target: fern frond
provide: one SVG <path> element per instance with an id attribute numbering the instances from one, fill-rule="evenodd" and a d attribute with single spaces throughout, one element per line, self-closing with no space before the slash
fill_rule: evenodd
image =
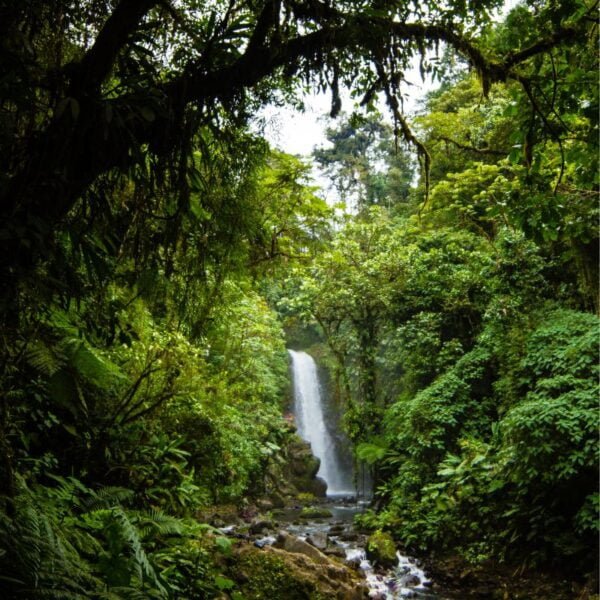
<path id="1" fill-rule="evenodd" d="M 109 508 L 116 505 L 122 505 L 130 503 L 134 496 L 134 491 L 125 488 L 114 486 L 106 486 L 95 491 L 92 496 L 84 501 L 84 505 L 87 510 L 92 511 L 98 510 L 102 508 Z"/>
<path id="2" fill-rule="evenodd" d="M 183 535 L 186 529 L 185 523 L 180 519 L 166 514 L 159 509 L 153 507 L 149 512 L 136 512 L 139 522 L 143 525 L 142 529 L 146 535 L 141 536 L 145 539 L 151 533 L 156 535 L 163 536 L 175 535 L 178 536 Z"/>
<path id="3" fill-rule="evenodd" d="M 79 374 L 83 378 L 97 387 L 105 389 L 118 386 L 128 380 L 120 368 L 102 355 L 99 351 L 78 337 L 65 339 L 61 342 L 61 346 L 64 350 L 65 354 L 68 358 L 69 363 Z"/>
<path id="4" fill-rule="evenodd" d="M 149 580 L 150 584 L 156 588 L 166 598 L 168 594 L 166 589 L 156 573 L 147 556 L 143 548 L 139 533 L 136 527 L 131 521 L 123 509 L 119 507 L 113 509 L 113 517 L 120 527 L 120 533 L 127 544 L 135 560 L 134 564 L 137 576 L 140 581 Z"/>
<path id="5" fill-rule="evenodd" d="M 50 347 L 40 340 L 36 340 L 29 345 L 25 353 L 25 357 L 29 365 L 43 375 L 50 377 L 59 371 L 65 364 L 65 358 L 59 350 Z"/>

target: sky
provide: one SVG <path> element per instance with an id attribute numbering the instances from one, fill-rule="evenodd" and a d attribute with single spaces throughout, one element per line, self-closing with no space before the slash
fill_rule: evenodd
<path id="1" fill-rule="evenodd" d="M 331 106 L 331 94 L 308 94 L 304 97 L 305 111 L 301 112 L 289 106 L 278 107 L 272 106 L 265 107 L 259 117 L 266 120 L 265 137 L 273 146 L 290 154 L 309 156 L 315 147 L 326 145 L 325 129 L 336 122 L 328 116 Z M 412 84 L 410 88 L 411 94 L 405 105 L 405 110 L 409 113 L 415 108 L 417 103 L 427 92 L 435 87 L 431 80 L 422 81 L 416 62 L 415 66 L 407 75 L 407 80 Z M 342 95 L 342 108 L 346 113 L 351 113 L 353 109 L 353 103 L 347 90 Z M 382 113 L 385 114 L 386 109 L 382 107 Z"/>
<path id="2" fill-rule="evenodd" d="M 329 146 L 325 133 L 326 128 L 335 125 L 336 120 L 329 117 L 331 106 L 331 94 L 307 94 L 303 98 L 305 110 L 301 111 L 289 106 L 266 106 L 258 116 L 257 122 L 265 122 L 264 136 L 272 146 L 287 153 L 309 158 L 315 147 Z M 406 75 L 406 79 L 410 84 L 410 96 L 405 98 L 404 109 L 408 115 L 416 109 L 418 102 L 425 94 L 437 86 L 429 79 L 422 81 L 418 66 L 418 58 L 415 57 L 414 66 Z M 341 200 L 328 177 L 320 170 L 316 163 L 312 162 L 312 183 L 320 188 L 320 196 L 333 206 Z M 342 110 L 349 114 L 354 110 L 354 102 L 350 97 L 349 91 L 341 89 Z M 391 122 L 391 114 L 381 101 L 380 110 L 384 118 Z"/>

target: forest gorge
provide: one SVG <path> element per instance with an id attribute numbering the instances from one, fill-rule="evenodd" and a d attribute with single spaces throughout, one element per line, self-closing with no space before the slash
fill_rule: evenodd
<path id="1" fill-rule="evenodd" d="M 463 588 L 453 598 L 598 598 L 598 5 L 592 0 L 523 0 L 499 17 L 500 0 L 77 0 L 0 0 L 0 598 L 16 598 L 199 598 L 288 600 L 367 597 L 354 571 L 332 557 L 326 564 L 347 587 L 322 587 L 310 558 L 278 550 L 264 550 L 224 532 L 225 514 L 253 526 L 257 518 L 271 519 L 289 504 L 311 505 L 319 491 L 294 490 L 285 481 L 296 436 L 288 413 L 291 391 L 287 347 L 309 350 L 319 364 L 353 446 L 354 460 L 370 470 L 374 497 L 354 525 L 370 539 L 452 567 Z M 304 93 L 320 89 L 332 98 L 328 145 L 316 148 L 310 161 L 274 150 L 265 140 L 254 118 L 265 105 L 301 107 Z M 410 116 L 402 102 L 412 92 L 405 75 L 415 61 L 437 84 Z M 328 175 L 340 204 L 327 204 L 309 176 L 314 163 Z M 534 582 L 526 591 L 510 585 L 523 576 Z M 493 578 L 486 592 L 477 587 L 477 577 Z"/>

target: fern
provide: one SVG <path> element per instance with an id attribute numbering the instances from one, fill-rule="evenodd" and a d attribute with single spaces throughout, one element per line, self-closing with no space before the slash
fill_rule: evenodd
<path id="1" fill-rule="evenodd" d="M 77 338 L 65 338 L 61 343 L 61 347 L 68 358 L 69 364 L 78 374 L 82 378 L 97 387 L 103 389 L 115 388 L 128 380 L 119 367 L 102 356 L 100 352 L 81 339 Z"/>
<path id="2" fill-rule="evenodd" d="M 147 539 L 151 536 L 155 535 L 160 536 L 182 536 L 186 529 L 185 526 L 180 519 L 167 515 L 159 509 L 151 508 L 149 512 L 137 513 L 140 524 L 139 524 L 142 539 Z"/>
<path id="3" fill-rule="evenodd" d="M 19 478 L 19 493 L 14 502 L 14 514 L 10 515 L 0 509 L 0 573 L 5 573 L 0 578 L 0 597 L 80 599 L 92 597 L 112 599 L 156 598 L 163 599 L 169 597 L 168 583 L 157 573 L 145 546 L 152 548 L 161 537 L 184 534 L 184 523 L 159 511 L 127 511 L 121 504 L 132 499 L 132 491 L 116 487 L 91 490 L 74 477 L 51 476 L 56 485 L 52 487 L 29 487 Z M 123 576 L 116 582 L 113 571 L 115 567 Z"/>
<path id="4" fill-rule="evenodd" d="M 28 364 L 41 374 L 49 378 L 56 374 L 65 364 L 66 360 L 61 351 L 55 347 L 51 348 L 40 340 L 36 340 L 27 347 L 25 354 Z"/>
<path id="5" fill-rule="evenodd" d="M 125 512 L 119 506 L 112 511 L 113 518 L 120 526 L 119 533 L 127 544 L 134 560 L 133 564 L 139 581 L 143 583 L 147 580 L 166 597 L 168 596 L 166 589 L 156 573 L 147 556 L 142 545 L 142 542 L 138 531 Z"/>
<path id="6" fill-rule="evenodd" d="M 0 573 L 10 573 L 10 577 L 1 577 L 0 582 L 0 597 L 20 596 L 30 598 L 54 597 L 59 598 L 82 598 L 86 596 L 86 590 L 97 588 L 101 584 L 93 576 L 87 564 L 67 538 L 68 532 L 61 525 L 62 510 L 49 498 L 36 495 L 19 480 L 20 493 L 13 502 L 14 515 L 10 516 L 0 510 Z"/>
<path id="7" fill-rule="evenodd" d="M 84 507 L 89 511 L 94 511 L 117 505 L 127 505 L 133 500 L 133 491 L 125 488 L 114 486 L 108 486 L 99 489 L 95 492 L 91 493 L 89 497 L 83 503 Z"/>

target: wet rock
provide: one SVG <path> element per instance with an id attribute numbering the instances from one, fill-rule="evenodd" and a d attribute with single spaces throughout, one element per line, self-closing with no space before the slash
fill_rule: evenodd
<path id="1" fill-rule="evenodd" d="M 298 554 L 302 554 L 309 557 L 314 561 L 320 564 L 324 564 L 328 563 L 327 557 L 319 550 L 307 542 L 296 537 L 286 532 L 280 532 L 275 543 L 272 545 L 276 548 L 279 548 L 288 552 Z"/>
<path id="2" fill-rule="evenodd" d="M 338 536 L 344 533 L 345 529 L 344 525 L 337 524 L 331 526 L 328 531 L 329 535 L 336 536 Z"/>
<path id="3" fill-rule="evenodd" d="M 260 510 L 266 512 L 272 510 L 274 507 L 274 503 L 271 499 L 267 498 L 263 498 L 256 501 L 257 505 Z"/>
<path id="4" fill-rule="evenodd" d="M 250 524 L 249 531 L 250 534 L 261 534 L 269 531 L 274 529 L 275 526 L 272 520 L 266 519 L 256 519 Z"/>
<path id="5" fill-rule="evenodd" d="M 311 478 L 315 477 L 320 467 L 320 459 L 313 455 L 310 444 L 297 437 L 288 447 L 288 454 L 290 467 L 292 472 L 295 476 Z"/>
<path id="6" fill-rule="evenodd" d="M 326 549 L 328 545 L 329 540 L 328 539 L 328 535 L 324 532 L 318 531 L 313 533 L 307 537 L 306 541 L 313 546 L 322 551 Z"/>
<path id="7" fill-rule="evenodd" d="M 259 547 L 257 548 L 262 548 L 268 545 L 270 545 L 276 541 L 276 538 L 272 536 L 268 536 L 261 538 L 254 541 L 254 546 Z"/>
<path id="8" fill-rule="evenodd" d="M 274 507 L 282 507 L 288 505 L 291 499 L 302 494 L 309 494 L 313 496 L 322 497 L 326 495 L 327 485 L 323 479 L 316 477 L 320 466 L 320 460 L 312 454 L 311 444 L 301 439 L 297 434 L 290 433 L 277 456 L 277 461 L 271 461 L 265 471 L 265 483 L 266 497 L 272 502 Z"/>
<path id="9" fill-rule="evenodd" d="M 340 534 L 340 539 L 344 541 L 353 541 L 353 542 L 358 540 L 359 536 L 356 532 L 352 531 L 345 531 Z"/>
<path id="10" fill-rule="evenodd" d="M 346 554 L 345 550 L 341 547 L 337 546 L 330 546 L 324 550 L 324 553 L 328 556 L 332 556 L 338 558 L 344 559 L 346 558 Z"/>
<path id="11" fill-rule="evenodd" d="M 315 477 L 306 488 L 308 491 L 318 497 L 325 497 L 327 490 L 327 483 L 323 479 L 319 477 Z"/>
<path id="12" fill-rule="evenodd" d="M 410 574 L 401 578 L 401 585 L 405 587 L 414 587 L 418 586 L 421 582 L 419 578 L 416 575 Z"/>
<path id="13" fill-rule="evenodd" d="M 356 557 L 355 558 L 347 559 L 344 564 L 349 567 L 355 570 L 359 570 L 362 562 L 360 558 Z"/>
<path id="14" fill-rule="evenodd" d="M 333 516 L 330 510 L 323 507 L 314 506 L 310 507 L 304 507 L 300 515 L 300 519 L 316 519 L 329 518 Z"/>
<path id="15" fill-rule="evenodd" d="M 323 563 L 317 563 L 305 555 L 288 552 L 281 548 L 267 547 L 260 549 L 249 546 L 243 546 L 236 550 L 235 559 L 232 563 L 236 570 L 228 575 L 237 582 L 242 596 L 250 598 L 266 598 L 275 600 L 293 598 L 325 598 L 333 600 L 364 600 L 368 598 L 368 589 L 357 573 L 351 569 L 328 559 Z M 317 552 L 315 548 L 308 546 Z M 242 578 L 237 574 L 243 574 Z"/>

